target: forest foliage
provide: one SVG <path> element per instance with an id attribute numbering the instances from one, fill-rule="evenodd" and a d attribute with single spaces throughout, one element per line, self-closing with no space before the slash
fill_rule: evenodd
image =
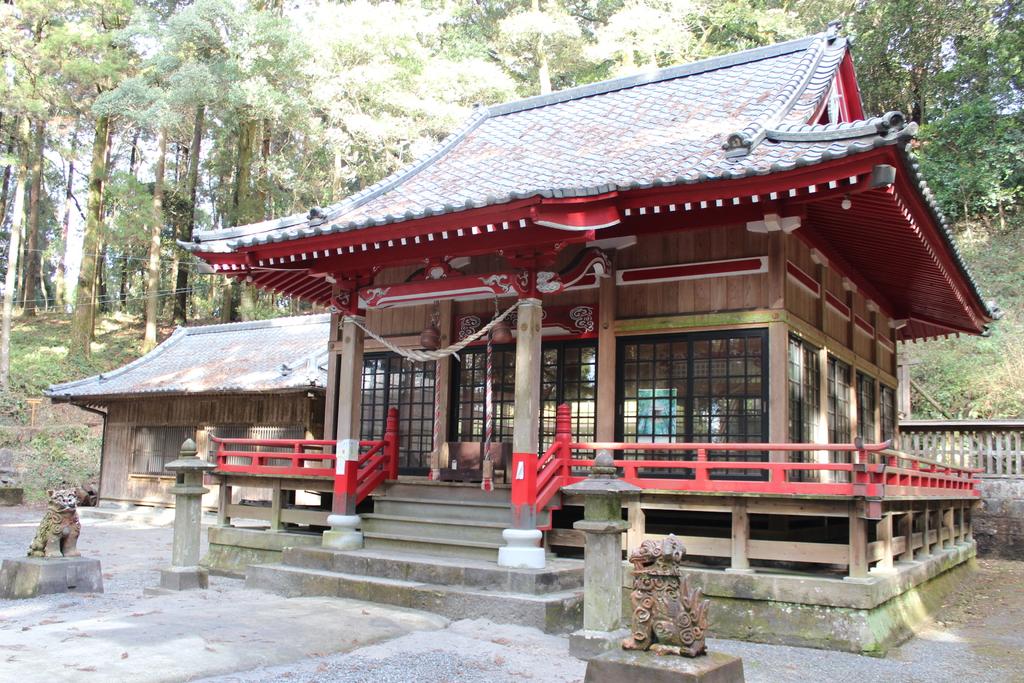
<path id="1" fill-rule="evenodd" d="M 921 125 L 917 152 L 940 205 L 956 226 L 986 294 L 996 296 L 1007 315 L 990 337 L 914 346 L 917 383 L 959 416 L 1024 415 L 1021 268 L 1012 251 L 1020 245 L 1024 175 L 1024 14 L 1021 0 L 425 0 L 419 2 L 236 0 L 1 0 L 0 25 L 0 267 L 6 273 L 0 385 L 10 385 L 11 316 L 29 320 L 45 309 L 68 318 L 66 356 L 85 359 L 94 348 L 97 321 L 114 314 L 144 319 L 140 349 L 154 345 L 159 326 L 196 320 L 264 317 L 302 309 L 303 304 L 258 293 L 197 272 L 197 263 L 174 246 L 197 230 L 249 223 L 327 205 L 365 187 L 431 148 L 481 103 L 489 104 L 816 33 L 837 18 L 854 41 L 854 57 L 867 112 L 901 109 Z"/>

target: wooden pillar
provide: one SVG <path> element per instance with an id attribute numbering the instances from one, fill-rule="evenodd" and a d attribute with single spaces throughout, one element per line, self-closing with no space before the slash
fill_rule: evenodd
<path id="1" fill-rule="evenodd" d="M 898 385 L 897 389 L 898 403 L 897 409 L 899 416 L 903 419 L 912 419 L 911 394 L 909 365 L 903 363 L 899 363 L 897 367 L 897 377 Z"/>
<path id="2" fill-rule="evenodd" d="M 884 513 L 882 519 L 876 523 L 876 537 L 882 548 L 882 552 L 881 557 L 873 570 L 879 573 L 888 573 L 894 571 L 893 541 L 893 513 Z"/>
<path id="3" fill-rule="evenodd" d="M 913 534 L 913 527 L 914 513 L 909 510 L 900 516 L 899 529 L 899 535 L 904 537 L 905 542 L 904 551 L 899 557 L 899 561 L 912 561 L 914 557 Z"/>
<path id="4" fill-rule="evenodd" d="M 920 547 L 917 552 L 916 559 L 926 559 L 932 555 L 930 539 L 931 523 L 929 504 L 925 501 L 923 510 L 920 514 L 921 520 L 921 524 L 922 542 Z"/>
<path id="5" fill-rule="evenodd" d="M 218 526 L 227 527 L 231 526 L 231 518 L 229 512 L 229 507 L 232 502 L 232 496 L 233 494 L 232 487 L 225 476 L 221 476 L 220 481 L 218 503 Z"/>
<path id="6" fill-rule="evenodd" d="M 616 300 L 615 271 L 608 276 L 601 279 L 599 284 L 597 374 L 596 419 L 596 441 L 614 441 L 616 425 L 616 357 L 617 353 L 615 332 Z"/>
<path id="7" fill-rule="evenodd" d="M 745 500 L 740 499 L 733 502 L 731 516 L 731 563 L 727 571 L 738 572 L 750 572 L 748 549 L 750 534 L 749 516 Z"/>
<path id="8" fill-rule="evenodd" d="M 828 421 L 828 352 L 826 347 L 822 346 L 818 353 L 819 373 L 819 400 L 817 426 L 814 436 L 816 442 L 824 444 L 829 442 Z M 818 462 L 827 464 L 833 461 L 833 451 L 822 450 L 816 452 L 815 457 Z M 822 471 L 817 473 L 818 480 L 825 483 L 833 482 L 835 478 L 835 473 L 831 471 Z M 822 289 L 822 300 L 824 300 L 824 283 Z"/>
<path id="9" fill-rule="evenodd" d="M 439 442 L 434 444 L 434 449 L 439 449 L 448 439 L 451 380 L 452 356 L 447 356 L 435 363 L 435 382 L 439 387 L 438 399 L 440 403 L 439 410 L 439 431 L 437 431 Z M 442 348 L 452 344 L 453 306 L 452 301 L 448 300 L 439 303 L 439 320 L 438 325 L 441 332 L 441 339 L 440 344 Z"/>
<path id="10" fill-rule="evenodd" d="M 631 500 L 626 504 L 627 510 L 628 527 L 626 533 L 627 553 L 638 547 L 644 540 L 646 529 L 645 513 L 639 500 Z"/>
<path id="11" fill-rule="evenodd" d="M 363 365 L 364 331 L 355 323 L 364 319 L 346 313 L 341 324 L 340 353 L 338 359 L 338 382 L 339 388 L 337 393 L 335 429 L 338 443 L 337 454 L 339 471 L 344 467 L 343 458 L 351 462 L 357 461 L 359 454 L 358 444 L 360 424 L 361 398 L 361 382 Z M 333 513 L 343 515 L 354 515 L 356 503 L 353 496 L 336 494 L 333 503 Z"/>
<path id="12" fill-rule="evenodd" d="M 539 434 L 540 408 L 542 304 L 538 298 L 525 298 L 519 301 L 516 346 L 513 441 L 513 453 L 521 456 L 526 467 L 532 463 L 535 476 Z M 514 505 L 515 528 L 535 528 L 535 512 L 531 501 Z M 520 479 L 517 471 L 513 473 L 514 479 Z"/>
<path id="13" fill-rule="evenodd" d="M 336 438 L 335 428 L 338 387 L 338 352 L 336 348 L 340 333 L 341 318 L 339 313 L 333 311 L 330 316 L 328 350 L 327 387 L 326 385 L 325 400 L 324 429 L 323 436 L 324 440 L 332 440 Z"/>
<path id="14" fill-rule="evenodd" d="M 769 441 L 773 443 L 783 443 L 789 441 L 788 428 L 788 383 L 787 379 L 789 332 L 788 325 L 783 322 L 771 322 L 768 329 L 769 405 Z M 775 451 L 769 455 L 771 461 L 785 461 L 788 457 L 788 453 Z"/>
<path id="15" fill-rule="evenodd" d="M 942 542 L 941 547 L 945 549 L 949 549 L 953 547 L 954 535 L 954 511 L 952 506 L 947 506 L 942 512 Z"/>
<path id="16" fill-rule="evenodd" d="M 848 574 L 848 578 L 858 579 L 867 577 L 868 572 L 867 549 L 867 529 L 866 520 L 860 516 L 856 503 L 851 503 L 849 515 Z"/>
<path id="17" fill-rule="evenodd" d="M 785 309 L 786 265 L 786 235 L 780 231 L 768 232 L 768 307 L 772 309 Z"/>
<path id="18" fill-rule="evenodd" d="M 276 532 L 281 530 L 282 526 L 281 520 L 282 502 L 282 497 L 281 480 L 278 478 L 274 478 L 271 498 L 270 531 Z"/>

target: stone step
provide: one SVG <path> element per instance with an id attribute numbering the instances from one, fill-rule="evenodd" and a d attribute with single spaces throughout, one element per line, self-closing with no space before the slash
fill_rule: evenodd
<path id="1" fill-rule="evenodd" d="M 506 522 L 460 520 L 422 516 L 403 516 L 373 513 L 362 515 L 362 529 L 364 533 L 381 533 L 405 537 L 414 540 L 447 541 L 451 540 L 462 541 L 477 541 L 501 545 L 503 541 L 501 531 L 509 526 Z"/>
<path id="2" fill-rule="evenodd" d="M 387 533 L 363 531 L 364 547 L 371 549 L 412 552 L 451 558 L 470 558 L 497 562 L 498 548 L 504 544 L 473 541 L 434 539 L 423 539 Z"/>
<path id="3" fill-rule="evenodd" d="M 420 500 L 432 500 L 453 501 L 465 503 L 474 503 L 479 502 L 509 505 L 511 493 L 510 488 L 502 487 L 496 487 L 492 492 L 483 491 L 478 484 L 451 482 L 441 482 L 425 480 L 415 482 L 398 480 L 389 482 L 373 495 L 375 499 L 382 497 L 395 497 L 412 498 Z"/>
<path id="4" fill-rule="evenodd" d="M 512 517 L 509 502 L 471 502 L 452 500 L 436 500 L 408 497 L 388 496 L 374 498 L 374 514 L 380 514 L 402 516 L 421 516 L 425 514 L 435 519 L 454 519 L 472 521 L 486 521 L 501 522 L 509 527 Z"/>
<path id="5" fill-rule="evenodd" d="M 452 619 L 485 618 L 496 622 L 535 627 L 549 633 L 565 633 L 578 629 L 582 623 L 582 590 L 564 591 L 539 595 L 434 584 L 405 580 L 279 565 L 252 565 L 247 573 L 246 587 L 265 590 L 288 597 L 332 596 L 363 600 L 432 612 Z"/>
<path id="6" fill-rule="evenodd" d="M 454 586 L 458 585 L 482 589 L 537 594 L 579 589 L 583 586 L 583 564 L 581 560 L 551 558 L 544 569 L 536 570 L 503 568 L 492 562 L 462 558 L 450 558 L 430 556 L 407 552 L 385 552 L 368 549 L 345 551 L 319 547 L 297 547 L 284 549 L 282 564 L 302 568 Z"/>

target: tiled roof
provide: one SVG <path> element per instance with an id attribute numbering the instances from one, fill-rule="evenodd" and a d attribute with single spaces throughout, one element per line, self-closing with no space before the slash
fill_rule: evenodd
<path id="1" fill-rule="evenodd" d="M 487 108 L 481 106 L 465 124 L 428 156 L 340 203 L 303 214 L 246 226 L 196 233 L 193 243 L 182 245 L 193 251 L 224 252 L 259 244 L 348 231 L 536 197 L 590 196 L 606 192 L 770 174 L 896 142 L 866 127 L 857 128 L 859 136 L 822 139 L 772 134 L 807 122 L 822 106 L 847 48 L 846 40 L 831 32 L 825 34 Z"/>
<path id="2" fill-rule="evenodd" d="M 54 400 L 84 402 L 96 399 L 163 394 L 238 393 L 299 390 L 325 387 L 330 315 L 323 314 L 196 327 L 179 327 L 170 337 L 151 352 L 116 370 L 80 380 L 50 386 L 45 394 Z"/>

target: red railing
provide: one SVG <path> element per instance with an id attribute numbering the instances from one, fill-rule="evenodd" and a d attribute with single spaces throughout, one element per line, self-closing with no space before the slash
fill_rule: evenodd
<path id="1" fill-rule="evenodd" d="M 337 442 L 333 440 L 224 438 L 210 437 L 211 441 L 217 445 L 215 473 L 232 473 L 262 476 L 333 477 L 335 500 L 342 498 L 356 505 L 368 496 L 384 481 L 398 477 L 398 414 L 396 408 L 390 408 L 387 416 L 384 439 L 359 441 L 360 452 L 356 460 L 345 462 L 339 468 L 336 452 Z M 349 462 L 355 463 L 356 467 L 348 467 Z M 261 449 L 279 449 L 271 451 Z"/>
<path id="2" fill-rule="evenodd" d="M 900 497 L 942 497 L 959 498 L 978 497 L 974 470 L 945 464 L 892 450 L 889 444 L 689 443 L 573 442 L 571 438 L 571 417 L 569 405 L 558 406 L 555 441 L 541 456 L 513 453 L 512 502 L 514 507 L 531 506 L 537 512 L 543 510 L 562 487 L 582 480 L 594 460 L 576 455 L 578 451 L 642 454 L 687 453 L 692 459 L 613 458 L 615 466 L 621 470 L 623 479 L 643 489 L 701 493 L 718 493 L 860 497 L 877 500 Z M 847 452 L 856 454 L 853 462 L 797 462 L 771 460 L 770 453 L 800 453 L 804 452 Z M 729 460 L 712 459 L 714 453 L 728 454 Z M 758 453 L 761 457 L 755 460 L 741 458 L 748 453 Z M 790 473 L 815 473 L 796 479 Z"/>

